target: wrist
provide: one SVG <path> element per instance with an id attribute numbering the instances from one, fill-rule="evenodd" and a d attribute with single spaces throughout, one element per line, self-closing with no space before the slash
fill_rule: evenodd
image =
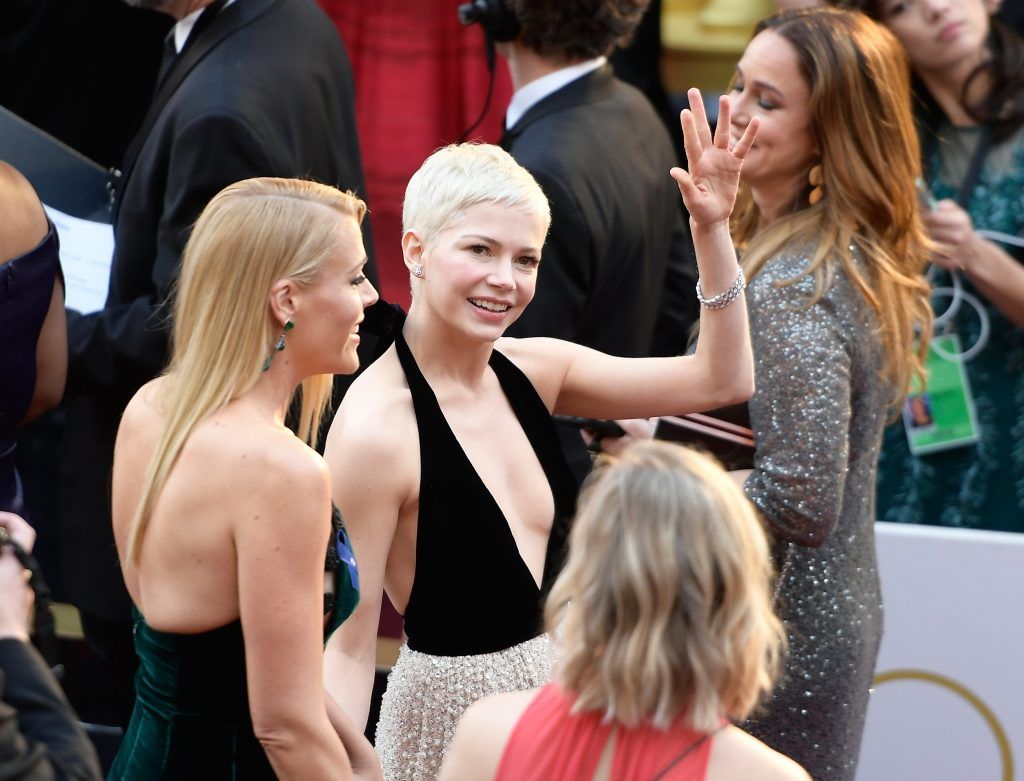
<path id="1" fill-rule="evenodd" d="M 708 223 L 697 223 L 691 215 L 689 221 L 691 232 L 695 235 L 699 234 L 705 236 L 725 234 L 731 237 L 730 226 L 730 221 L 728 218 Z"/>
<path id="2" fill-rule="evenodd" d="M 19 627 L 12 625 L 8 625 L 0 624 L 0 641 L 7 640 L 13 640 L 25 643 L 30 641 L 29 633 L 27 627 Z"/>

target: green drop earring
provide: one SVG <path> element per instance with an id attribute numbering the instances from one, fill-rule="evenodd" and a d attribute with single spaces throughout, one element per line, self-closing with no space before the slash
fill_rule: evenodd
<path id="1" fill-rule="evenodd" d="M 267 371 L 270 367 L 274 353 L 283 351 L 286 346 L 286 334 L 294 328 L 294 322 L 289 318 L 285 323 L 283 327 L 283 331 L 274 345 L 273 349 L 264 362 L 262 367 L 262 371 Z"/>

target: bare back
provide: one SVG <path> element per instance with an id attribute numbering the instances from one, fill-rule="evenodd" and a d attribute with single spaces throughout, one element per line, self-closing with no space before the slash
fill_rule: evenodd
<path id="1" fill-rule="evenodd" d="M 316 456 L 288 431 L 269 424 L 235 401 L 196 424 L 156 501 L 137 566 L 126 565 L 128 532 L 139 498 L 145 474 L 160 435 L 164 416 L 161 406 L 162 377 L 141 388 L 122 417 L 115 453 L 112 502 L 114 533 L 128 592 L 151 626 L 168 632 L 195 633 L 221 626 L 239 617 L 239 535 L 259 534 L 281 489 L 275 477 L 281 473 L 281 459 L 303 460 Z M 322 527 L 324 544 L 329 533 L 329 514 L 309 521 Z M 268 549 L 266 566 L 274 566 Z"/>

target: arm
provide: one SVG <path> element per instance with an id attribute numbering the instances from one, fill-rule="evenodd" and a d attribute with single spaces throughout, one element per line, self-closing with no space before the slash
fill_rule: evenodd
<path id="1" fill-rule="evenodd" d="M 324 687 L 359 729 L 365 728 L 372 690 L 376 659 L 376 644 L 385 573 L 397 523 L 401 500 L 394 487 L 397 455 L 414 448 L 409 441 L 397 441 L 393 434 L 394 426 L 380 426 L 378 421 L 395 419 L 385 414 L 368 414 L 359 402 L 362 395 L 349 394 L 329 433 L 325 453 L 331 476 L 333 497 L 343 515 L 360 568 L 360 601 L 354 612 L 329 639 L 324 654 Z"/>
<path id="2" fill-rule="evenodd" d="M 325 690 L 324 695 L 329 720 L 343 743 L 350 758 L 355 779 L 371 779 L 375 781 L 382 779 L 382 772 L 379 760 L 373 747 L 351 718 Z"/>
<path id="3" fill-rule="evenodd" d="M 68 313 L 68 389 L 77 392 L 103 392 L 122 385 L 127 377 L 135 379 L 139 385 L 160 373 L 166 361 L 172 285 L 178 274 L 181 256 L 194 222 L 211 198 L 228 184 L 257 175 L 272 175 L 280 173 L 272 154 L 242 119 L 228 115 L 203 115 L 184 126 L 174 140 L 167 169 L 167 180 L 157 234 L 155 257 L 131 256 L 131 238 L 118 233 L 122 246 L 115 248 L 115 266 L 150 270 L 146 292 L 87 315 Z M 117 226 L 127 220 L 122 210 Z"/>
<path id="4" fill-rule="evenodd" d="M 63 395 L 67 373 L 67 335 L 64 302 L 64 286 L 59 276 L 55 281 L 50 304 L 37 344 L 36 353 L 37 380 L 30 406 L 22 424 L 32 421 L 44 412 L 57 406 Z"/>
<path id="5" fill-rule="evenodd" d="M 951 200 L 943 200 L 932 210 L 924 213 L 923 218 L 926 229 L 939 246 L 933 257 L 934 262 L 950 270 L 962 270 L 981 293 L 1014 324 L 1024 327 L 1024 267 L 994 242 L 982 238 L 976 232 L 969 214 Z"/>
<path id="6" fill-rule="evenodd" d="M 851 412 L 849 339 L 855 336 L 839 320 L 828 296 L 807 310 L 804 302 L 814 283 L 809 275 L 787 287 L 775 287 L 767 276 L 761 282 L 753 327 L 758 388 L 749 404 L 751 426 L 755 433 L 754 470 L 744 484 L 745 493 L 768 522 L 775 537 L 813 548 L 824 544 L 839 521 L 848 462 L 848 429 Z"/>
<path id="7" fill-rule="evenodd" d="M 247 685 L 254 731 L 278 777 L 285 779 L 329 779 L 352 778 L 348 756 L 328 718 L 322 686 L 322 601 L 324 544 L 330 533 L 329 478 L 321 459 L 296 441 L 290 442 L 272 466 L 275 479 L 263 482 L 262 490 L 252 490 L 253 512 L 238 519 L 233 532 L 238 565 L 240 615 L 243 629 L 248 675 Z"/>
<path id="8" fill-rule="evenodd" d="M 509 354 L 523 359 L 524 367 L 554 412 L 584 416 L 622 419 L 674 414 L 715 408 L 748 399 L 753 387 L 753 367 L 745 302 L 742 294 L 731 304 L 719 310 L 702 309 L 701 334 L 694 355 L 675 358 L 622 359 L 556 340 L 532 340 L 532 345 L 509 346 Z M 713 141 L 697 89 L 690 91 L 690 102 L 695 111 L 684 110 L 682 117 L 690 173 L 678 168 L 672 170 L 689 212 L 702 288 L 708 298 L 727 290 L 737 278 L 738 267 L 728 225 L 738 185 L 740 166 L 756 134 L 757 122 L 750 123 L 743 136 L 730 151 L 728 147 L 729 100 L 722 96 L 719 129 Z"/>

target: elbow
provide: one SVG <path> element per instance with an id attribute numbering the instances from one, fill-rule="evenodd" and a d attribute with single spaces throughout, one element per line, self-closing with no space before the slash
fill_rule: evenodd
<path id="1" fill-rule="evenodd" d="M 280 756 L 297 750 L 303 743 L 302 733 L 304 725 L 300 719 L 281 714 L 269 714 L 261 716 L 253 715 L 253 727 L 254 735 L 269 756 Z"/>
<path id="2" fill-rule="evenodd" d="M 21 422 L 22 426 L 29 423 L 45 413 L 57 407 L 63 398 L 65 383 L 65 375 L 45 381 L 41 378 L 36 387 L 29 407 L 24 418 Z"/>
<path id="3" fill-rule="evenodd" d="M 754 375 L 752 369 L 737 371 L 722 379 L 715 390 L 715 408 L 723 407 L 746 402 L 753 396 L 755 389 Z"/>

